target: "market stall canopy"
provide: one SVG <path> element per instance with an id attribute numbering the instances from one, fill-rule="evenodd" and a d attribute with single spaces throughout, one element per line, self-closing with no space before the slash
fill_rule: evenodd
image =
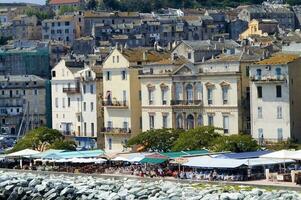
<path id="1" fill-rule="evenodd" d="M 158 153 L 153 153 L 155 154 L 146 155 L 145 158 L 143 158 L 140 162 L 140 163 L 145 164 L 145 163 L 150 164 L 159 164 L 164 162 L 168 160 L 168 157 L 160 154 Z"/>
<path id="2" fill-rule="evenodd" d="M 88 150 L 86 151 L 73 151 L 63 152 L 53 153 L 48 155 L 43 158 L 47 159 L 61 159 L 80 158 L 98 157 L 103 156 L 105 152 L 102 150 Z"/>
<path id="3" fill-rule="evenodd" d="M 50 149 L 48 150 L 47 150 L 43 152 L 36 154 L 31 157 L 36 158 L 43 158 L 49 155 L 58 153 L 65 152 L 65 150 L 58 150 L 54 149 Z"/>
<path id="4" fill-rule="evenodd" d="M 286 159 L 290 159 L 293 154 L 297 152 L 295 151 L 283 150 L 279 150 L 281 151 L 278 151 L 267 154 L 260 156 L 260 158 L 278 159 L 282 159 L 282 160 Z"/>
<path id="5" fill-rule="evenodd" d="M 283 161 L 283 159 L 276 159 L 260 158 L 255 158 L 251 159 L 242 159 L 245 160 L 245 164 L 251 167 L 254 166 L 261 166 L 268 165 L 283 164 L 284 162 L 287 163 L 293 163 L 296 161 L 292 160 L 287 160 Z"/>
<path id="6" fill-rule="evenodd" d="M 209 151 L 204 149 L 200 149 L 202 150 L 185 151 L 175 152 L 169 152 L 159 153 L 162 155 L 166 156 L 170 159 L 173 159 L 187 156 L 191 156 L 204 155 L 209 153 Z"/>
<path id="7" fill-rule="evenodd" d="M 301 160 L 301 150 L 299 150 L 292 153 L 292 154 L 287 157 L 290 159 L 297 160 Z"/>
<path id="8" fill-rule="evenodd" d="M 40 153 L 41 152 L 30 149 L 26 149 L 19 151 L 5 155 L 5 158 L 16 158 L 20 157 L 18 158 L 26 157 L 28 158 L 32 156 Z"/>
<path id="9" fill-rule="evenodd" d="M 124 157 L 118 156 L 110 160 L 113 161 L 118 161 L 129 162 L 129 159 L 128 159 Z"/>
<path id="10" fill-rule="evenodd" d="M 204 168 L 236 168 L 245 165 L 246 161 L 244 160 L 234 159 L 230 159 L 214 158 L 207 156 L 203 156 L 199 157 L 196 157 L 188 158 L 188 162 L 183 164 L 183 166 L 195 167 Z"/>
<path id="11" fill-rule="evenodd" d="M 216 158 L 233 159 L 245 159 L 258 158 L 263 155 L 265 155 L 273 152 L 271 151 L 254 151 L 250 152 L 234 153 L 227 153 L 221 154 L 215 157 Z"/>

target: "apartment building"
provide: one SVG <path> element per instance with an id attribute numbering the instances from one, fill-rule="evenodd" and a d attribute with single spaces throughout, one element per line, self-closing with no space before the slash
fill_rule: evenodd
<path id="1" fill-rule="evenodd" d="M 259 143 L 281 141 L 291 139 L 289 138 L 300 140 L 301 138 L 299 133 L 301 126 L 299 122 L 301 117 L 299 109 L 301 98 L 299 91 L 301 85 L 300 74 L 300 63 L 301 61 L 298 55 L 279 53 L 277 53 L 266 59 L 264 59 L 250 66 L 250 78 L 251 114 L 251 131 L 253 138 L 258 139 Z"/>
<path id="2" fill-rule="evenodd" d="M 47 125 L 47 120 L 51 120 L 50 116 L 47 116 L 46 103 L 46 98 L 50 97 L 47 93 L 46 80 L 37 76 L 33 75 L 0 75 L 0 120 L 1 134 L 9 134 L 13 136 L 21 135 L 28 131 L 37 127 Z M 51 109 L 49 106 L 47 109 Z"/>
<path id="3" fill-rule="evenodd" d="M 140 82 L 138 78 L 139 69 L 144 65 L 148 63 L 159 61 L 162 57 L 167 56 L 164 52 L 159 52 L 152 50 L 142 48 L 126 49 L 120 48 L 122 49 L 115 48 L 106 59 L 103 63 L 103 82 L 104 104 L 104 119 L 105 127 L 104 131 L 105 137 L 105 148 L 106 152 L 118 152 L 129 151 L 124 147 L 130 137 L 140 133 L 142 128 L 141 107 L 141 89 Z"/>
<path id="4" fill-rule="evenodd" d="M 101 131 L 103 127 L 102 108 L 102 76 L 100 67 L 97 68 L 85 66 L 84 62 L 72 59 L 68 60 L 62 60 L 51 70 L 52 76 L 51 82 L 52 94 L 52 117 L 53 121 L 52 124 L 53 128 L 58 130 L 68 137 L 74 138 L 80 147 L 91 148 L 103 148 L 103 138 L 101 134 Z"/>
<path id="5" fill-rule="evenodd" d="M 76 16 L 70 15 L 65 15 L 57 17 L 53 19 L 42 20 L 42 38 L 47 41 L 52 40 L 62 41 L 66 43 L 67 44 L 72 44 L 74 40 L 80 36 L 80 27 L 78 22 L 75 17 Z"/>

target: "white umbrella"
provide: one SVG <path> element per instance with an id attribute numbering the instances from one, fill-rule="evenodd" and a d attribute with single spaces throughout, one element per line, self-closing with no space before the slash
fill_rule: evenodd
<path id="1" fill-rule="evenodd" d="M 116 157 L 110 160 L 113 161 L 120 161 L 129 162 L 130 160 L 126 158 L 118 156 L 119 157 Z"/>
<path id="2" fill-rule="evenodd" d="M 95 160 L 94 158 L 94 162 L 97 164 L 100 164 L 105 162 L 108 160 L 100 158 L 96 158 Z"/>
<path id="3" fill-rule="evenodd" d="M 22 157 L 29 157 L 33 155 L 38 154 L 41 152 L 30 149 L 25 149 L 20 151 L 19 151 L 5 155 L 5 158 L 9 158 Z"/>
<path id="4" fill-rule="evenodd" d="M 267 154 L 261 155 L 260 158 L 264 158 L 277 159 L 290 159 L 291 156 L 295 153 L 296 153 L 296 151 L 282 150 L 274 152 Z"/>
<path id="5" fill-rule="evenodd" d="M 292 152 L 292 154 L 287 157 L 294 160 L 301 160 L 301 150 L 297 150 L 299 151 Z"/>

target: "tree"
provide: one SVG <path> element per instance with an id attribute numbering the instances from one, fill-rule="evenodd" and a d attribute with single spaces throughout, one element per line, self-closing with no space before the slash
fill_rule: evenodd
<path id="1" fill-rule="evenodd" d="M 178 138 L 181 131 L 183 130 L 177 129 L 152 129 L 154 130 L 149 130 L 141 133 L 135 136 L 128 141 L 128 146 L 130 146 L 137 145 L 142 146 L 144 151 L 154 151 L 165 152 L 170 151 L 174 143 Z"/>
<path id="2" fill-rule="evenodd" d="M 35 129 L 34 129 L 25 134 L 25 136 L 18 141 L 11 151 L 12 152 L 19 151 L 28 148 L 39 150 L 45 150 L 51 147 L 52 144 L 56 144 L 60 143 L 57 141 L 64 141 L 64 137 L 58 130 L 52 129 L 45 127 L 40 127 Z"/>
<path id="3" fill-rule="evenodd" d="M 80 10 L 78 9 L 80 8 L 76 6 L 72 6 L 64 5 L 60 7 L 59 11 L 59 15 L 62 15 L 68 12 L 72 12 Z"/>
<path id="4" fill-rule="evenodd" d="M 235 135 L 237 134 L 233 135 L 225 136 L 218 137 L 215 143 L 215 144 L 212 145 L 211 150 L 218 152 L 226 151 L 237 152 L 241 152 L 254 151 L 259 149 L 259 147 L 256 140 L 254 140 L 250 135 L 242 134 Z"/>
<path id="5" fill-rule="evenodd" d="M 74 141 L 64 140 L 56 140 L 55 142 L 50 145 L 50 149 L 58 149 L 69 150 L 71 151 L 76 150 L 76 143 Z"/>
<path id="6" fill-rule="evenodd" d="M 281 141 L 274 143 L 266 144 L 265 146 L 267 149 L 276 151 L 284 149 L 299 149 L 300 145 L 301 144 L 297 144 L 296 141 L 292 140 L 287 140 L 289 141 Z"/>
<path id="7" fill-rule="evenodd" d="M 204 126 L 193 129 L 190 129 L 184 132 L 180 133 L 179 137 L 175 143 L 172 149 L 174 151 L 192 150 L 196 150 L 204 148 L 208 148 L 212 145 L 211 144 L 221 135 L 216 131 L 220 129 L 210 126 Z"/>
<path id="8" fill-rule="evenodd" d="M 89 0 L 86 5 L 87 9 L 90 10 L 96 10 L 97 6 L 97 1 L 95 0 Z"/>
<path id="9" fill-rule="evenodd" d="M 29 8 L 26 8 L 25 12 L 27 16 L 32 17 L 30 16 L 35 16 L 40 20 L 49 19 L 54 17 L 54 13 L 51 9 L 47 10 L 41 10 L 37 8 L 31 7 L 27 7 Z"/>

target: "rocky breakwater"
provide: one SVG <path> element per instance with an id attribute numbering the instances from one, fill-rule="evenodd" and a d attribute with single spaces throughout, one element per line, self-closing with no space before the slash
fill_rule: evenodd
<path id="1" fill-rule="evenodd" d="M 44 175 L 40 175 L 28 173 L 4 172 L 0 172 L 0 200 L 39 200 L 43 199 L 50 200 L 80 200 L 102 199 L 105 200 L 123 200 L 146 199 L 155 200 L 160 199 L 168 200 L 166 199 L 175 200 L 181 199 L 190 200 L 278 200 L 300 200 L 301 196 L 298 192 L 292 191 L 270 191 L 248 187 L 240 186 L 222 186 L 178 183 L 166 181 L 144 181 L 133 179 L 109 179 L 94 177 L 88 175 L 84 176 L 54 175 L 55 174 Z"/>

